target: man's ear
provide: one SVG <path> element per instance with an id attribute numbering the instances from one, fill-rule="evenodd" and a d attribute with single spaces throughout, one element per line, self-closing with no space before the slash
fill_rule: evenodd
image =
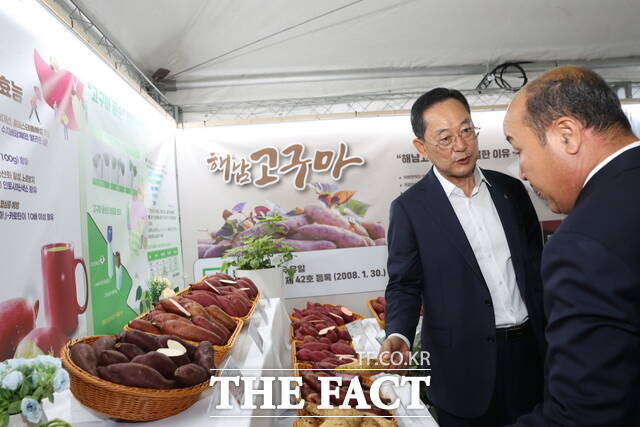
<path id="1" fill-rule="evenodd" d="M 425 159 L 429 159 L 429 156 L 424 146 L 424 142 L 418 138 L 414 138 L 412 142 L 415 148 L 421 156 L 422 155 Z"/>
<path id="2" fill-rule="evenodd" d="M 580 150 L 583 140 L 583 134 L 584 126 L 579 121 L 572 117 L 564 116 L 557 119 L 552 123 L 547 132 L 547 136 L 552 138 L 562 144 L 562 150 L 570 155 L 576 155 Z"/>

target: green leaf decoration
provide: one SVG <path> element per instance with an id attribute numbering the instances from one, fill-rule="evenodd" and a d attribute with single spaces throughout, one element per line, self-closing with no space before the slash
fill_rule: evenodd
<path id="1" fill-rule="evenodd" d="M 142 290 L 141 286 L 138 286 L 136 290 L 136 298 L 135 296 L 136 301 L 141 299 L 142 294 Z"/>
<path id="2" fill-rule="evenodd" d="M 360 217 L 364 217 L 368 209 L 371 205 L 365 203 L 354 199 L 350 199 L 345 203 L 340 206 L 345 207 L 349 209 L 353 212 Z"/>

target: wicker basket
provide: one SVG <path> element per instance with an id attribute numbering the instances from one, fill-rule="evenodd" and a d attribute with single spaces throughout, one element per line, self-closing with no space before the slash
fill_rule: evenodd
<path id="1" fill-rule="evenodd" d="M 385 328 L 385 321 L 379 318 L 378 314 L 374 309 L 371 303 L 376 301 L 376 299 L 372 299 L 374 300 L 369 300 L 367 301 L 367 305 L 373 316 L 383 331 Z"/>
<path id="2" fill-rule="evenodd" d="M 102 336 L 89 336 L 69 341 L 64 347 L 61 354 L 62 363 L 70 376 L 70 389 L 76 399 L 86 406 L 109 417 L 132 421 L 150 421 L 165 418 L 179 413 L 188 408 L 196 402 L 200 393 L 209 387 L 209 380 L 193 387 L 164 390 L 132 387 L 112 383 L 90 374 L 80 368 L 70 359 L 70 347 L 76 343 L 85 343 L 89 344 Z"/>
<path id="3" fill-rule="evenodd" d="M 232 318 L 236 323 L 236 327 L 234 331 L 225 345 L 221 346 L 216 345 L 212 345 L 214 352 L 214 362 L 216 367 L 220 366 L 221 363 L 234 346 L 241 331 L 243 327 L 244 322 L 239 318 L 234 317 Z M 191 344 L 196 346 L 200 343 L 198 342 L 184 339 L 180 338 L 184 341 Z M 128 330 L 132 329 L 126 324 L 122 330 Z M 147 313 L 144 313 L 144 314 L 137 317 L 140 318 L 146 317 Z M 154 335 L 148 332 L 145 332 Z"/>

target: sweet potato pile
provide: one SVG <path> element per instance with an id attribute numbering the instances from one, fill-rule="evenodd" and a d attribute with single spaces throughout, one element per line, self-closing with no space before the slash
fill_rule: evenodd
<path id="1" fill-rule="evenodd" d="M 132 320 L 129 324 L 130 328 L 140 330 L 154 334 L 169 334 L 193 341 L 208 341 L 215 345 L 227 345 L 238 323 L 232 317 L 241 317 L 247 315 L 258 294 L 258 290 L 254 283 L 248 278 L 236 278 L 220 273 L 211 276 L 207 276 L 197 283 L 190 285 L 188 292 L 181 297 L 171 297 L 162 299 L 144 318 Z"/>
<path id="2" fill-rule="evenodd" d="M 135 330 L 127 330 L 116 336 L 104 336 L 91 343 L 76 343 L 70 349 L 70 357 L 76 365 L 90 374 L 111 382 L 127 386 L 156 389 L 167 389 L 193 386 L 208 380 L 210 376 L 210 371 L 215 368 L 213 349 L 210 342 L 202 341 L 197 347 L 183 341 L 179 338 L 171 335 L 156 336 Z"/>
<path id="3" fill-rule="evenodd" d="M 376 299 L 371 301 L 371 305 L 374 310 L 380 319 L 384 321 L 385 319 L 385 314 L 386 302 L 385 298 L 381 296 Z"/>
<path id="4" fill-rule="evenodd" d="M 373 409 L 360 409 L 360 411 L 378 416 L 389 417 L 393 415 L 385 410 L 376 407 L 371 400 L 370 393 L 370 389 L 367 382 L 362 380 L 362 377 L 328 370 L 324 371 L 307 370 L 300 372 L 303 383 L 301 390 L 301 396 L 306 402 L 317 405 L 321 403 L 321 387 L 319 377 L 342 377 L 342 383 L 339 388 L 340 392 L 338 397 L 331 395 L 329 400 L 333 406 L 337 406 L 342 405 L 351 381 L 357 379 L 359 379 L 366 401 Z M 387 404 L 391 402 L 381 395 L 381 401 Z M 334 382 L 331 388 L 335 389 L 337 386 Z M 357 403 L 352 400 L 353 406 Z"/>

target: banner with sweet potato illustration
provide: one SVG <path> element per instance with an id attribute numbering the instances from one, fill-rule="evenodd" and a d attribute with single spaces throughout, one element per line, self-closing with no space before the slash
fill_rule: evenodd
<path id="1" fill-rule="evenodd" d="M 388 279 L 386 270 L 388 214 L 391 201 L 424 176 L 433 164 L 418 154 L 411 143 L 413 136 L 408 115 L 392 116 L 178 129 L 177 139 L 178 173 L 185 272 L 192 271 L 196 278 L 220 268 L 220 257 L 228 250 L 239 245 L 242 236 L 255 232 L 256 218 L 273 211 L 285 217 L 281 235 L 287 244 L 298 250 L 291 264 L 297 271 L 293 279 L 285 279 L 285 297 L 298 297 L 384 290 Z M 518 160 L 503 135 L 502 126 L 504 111 L 473 111 L 472 116 L 475 126 L 479 127 L 479 163 L 481 167 L 500 171 L 518 177 Z M 562 217 L 553 214 L 530 192 L 541 221 L 555 221 Z"/>

